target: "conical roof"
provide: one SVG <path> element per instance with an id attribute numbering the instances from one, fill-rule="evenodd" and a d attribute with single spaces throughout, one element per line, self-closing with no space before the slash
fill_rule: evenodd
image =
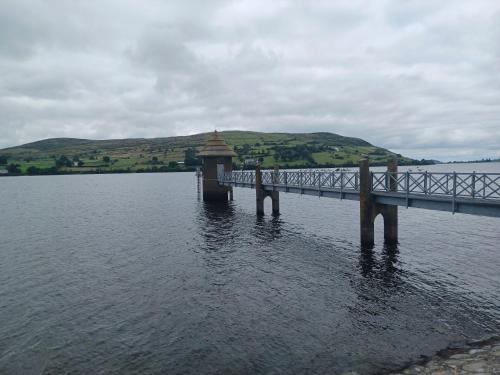
<path id="1" fill-rule="evenodd" d="M 213 157 L 222 156 L 233 157 L 237 156 L 235 152 L 227 145 L 223 138 L 221 134 L 215 131 L 210 136 L 198 156 L 206 157 L 207 156 L 215 156 Z"/>

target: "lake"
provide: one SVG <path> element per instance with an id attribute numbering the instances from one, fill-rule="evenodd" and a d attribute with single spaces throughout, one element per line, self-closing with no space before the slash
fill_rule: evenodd
<path id="1" fill-rule="evenodd" d="M 0 374 L 319 374 L 355 371 L 366 375 L 395 369 L 447 347 L 463 345 L 465 341 L 482 339 L 500 333 L 500 219 L 399 207 L 399 245 L 390 249 L 383 245 L 382 219 L 377 217 L 374 250 L 359 249 L 359 202 L 281 193 L 281 217 L 255 216 L 255 191 L 236 187 L 234 201 L 226 205 L 208 205 L 198 199 L 195 173 L 138 174 L 13 177 L 0 178 L 1 200 L 0 229 Z M 454 171 L 500 172 L 500 163 L 426 166 L 429 171 Z M 270 200 L 266 200 L 266 213 L 271 213 Z"/>

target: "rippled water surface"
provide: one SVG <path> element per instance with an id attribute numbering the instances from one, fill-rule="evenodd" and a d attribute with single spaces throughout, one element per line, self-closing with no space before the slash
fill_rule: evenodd
<path id="1" fill-rule="evenodd" d="M 281 217 L 255 217 L 255 191 L 248 189 L 235 189 L 235 201 L 225 206 L 211 206 L 198 201 L 194 174 L 182 173 L 0 178 L 2 197 L 0 219 L 0 374 L 326 374 L 352 370 L 367 374 L 398 368 L 408 362 L 449 346 L 500 332 L 500 219 L 400 208 L 400 246 L 386 249 L 382 243 L 382 219 L 377 220 L 375 249 L 361 250 L 359 244 L 359 203 L 281 193 Z M 481 171 L 481 166 L 444 166 L 446 170 L 462 168 Z M 482 167 L 500 172 L 498 163 Z"/>

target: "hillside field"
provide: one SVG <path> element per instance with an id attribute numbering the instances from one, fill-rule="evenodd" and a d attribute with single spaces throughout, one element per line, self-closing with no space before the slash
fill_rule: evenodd
<path id="1" fill-rule="evenodd" d="M 58 138 L 43 140 L 15 147 L 0 150 L 0 169 L 5 169 L 9 166 L 19 166 L 15 173 L 43 174 L 66 173 L 96 173 L 192 170 L 199 161 L 196 156 L 210 134 L 203 133 L 189 136 L 143 139 L 101 140 L 93 140 L 66 138 Z M 414 164 L 418 161 L 391 152 L 383 148 L 377 147 L 361 139 L 345 137 L 331 133 L 268 133 L 241 131 L 223 131 L 222 136 L 239 156 L 233 159 L 236 168 L 240 168 L 246 159 L 259 159 L 265 169 L 277 164 L 283 168 L 340 167 L 356 165 L 362 154 L 367 154 L 372 164 L 384 164 L 389 157 L 397 157 L 399 164 Z"/>

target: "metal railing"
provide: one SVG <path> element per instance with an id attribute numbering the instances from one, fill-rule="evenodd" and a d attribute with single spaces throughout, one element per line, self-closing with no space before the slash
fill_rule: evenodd
<path id="1" fill-rule="evenodd" d="M 410 194 L 417 194 L 427 196 L 435 196 L 459 198 L 485 199 L 500 199 L 500 173 L 446 173 L 424 172 L 400 172 L 396 173 L 382 172 L 371 172 L 371 190 L 375 192 L 396 192 Z"/>
<path id="2" fill-rule="evenodd" d="M 467 198 L 487 200 L 500 200 L 500 173 L 455 173 L 419 172 L 400 172 L 396 173 L 384 172 L 371 172 L 371 192 L 386 192 L 410 195 L 436 196 L 456 198 Z M 359 191 L 359 172 L 343 171 L 269 171 L 262 171 L 262 185 L 278 185 L 291 187 L 325 189 L 345 191 Z M 219 181 L 227 183 L 255 184 L 255 171 L 233 171 L 218 177 Z"/>
<path id="3" fill-rule="evenodd" d="M 224 173 L 223 177 L 222 182 L 231 183 L 238 183 L 255 184 L 255 171 L 231 171 L 233 172 L 228 172 Z M 219 178 L 219 182 L 221 182 L 220 177 Z"/>
<path id="4" fill-rule="evenodd" d="M 273 171 L 262 171 L 262 184 L 267 185 L 279 185 L 291 187 L 325 189 L 329 189 L 345 191 L 359 191 L 359 172 L 333 171 L 281 171 L 277 172 Z M 223 182 L 230 183 L 251 184 L 255 184 L 255 171 L 232 171 L 234 172 L 224 173 Z"/>

